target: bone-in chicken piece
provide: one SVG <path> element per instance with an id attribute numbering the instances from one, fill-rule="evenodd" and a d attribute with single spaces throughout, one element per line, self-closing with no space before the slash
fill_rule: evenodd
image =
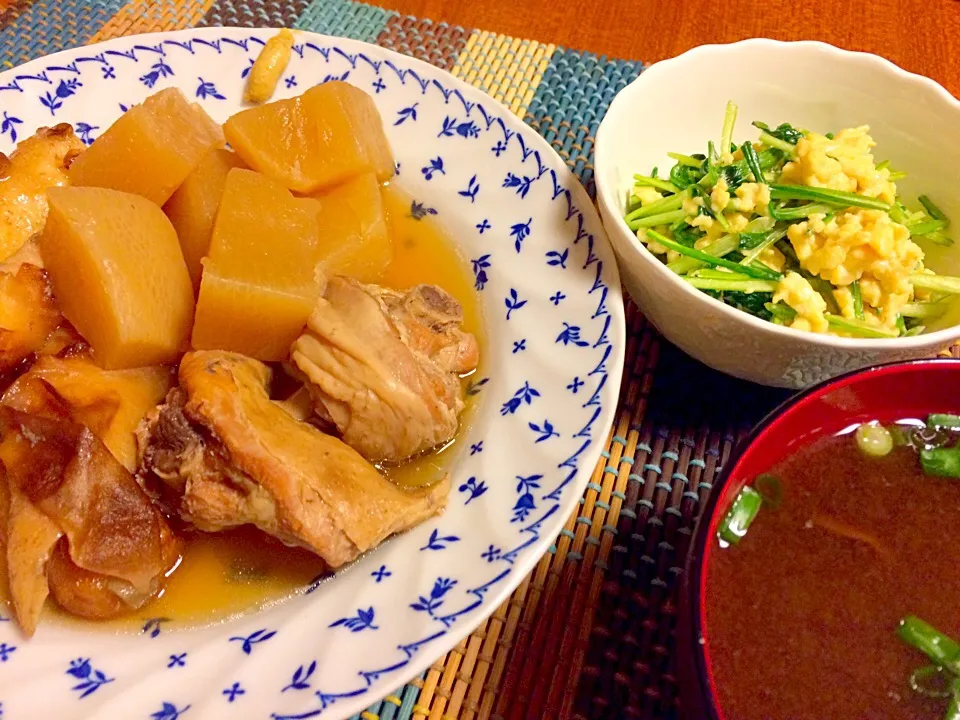
<path id="1" fill-rule="evenodd" d="M 427 357 L 448 373 L 463 374 L 475 369 L 479 361 L 479 348 L 475 336 L 461 330 L 464 318 L 462 306 L 455 298 L 441 288 L 431 285 L 418 285 L 404 292 L 378 286 L 367 285 L 364 289 L 378 299 L 399 330 L 401 339 L 411 350 Z"/>
<path id="2" fill-rule="evenodd" d="M 179 559 L 180 544 L 165 520 L 128 471 L 114 457 L 88 428 L 66 420 L 36 416 L 0 406 L 0 453 L 9 500 L 5 535 L 11 593 L 24 630 L 29 633 L 35 626 L 44 593 L 36 571 L 47 562 L 60 534 L 65 538 L 69 563 L 101 578 L 100 589 L 122 600 L 114 606 L 119 610 L 139 608 L 162 589 L 167 573 Z M 31 552 L 22 554 L 34 564 L 21 576 L 16 573 L 14 539 L 22 537 L 21 549 L 29 542 Z M 53 592 L 67 610 L 85 614 L 87 605 L 69 606 L 70 593 Z M 64 577 L 64 573 L 54 576 L 47 572 L 49 583 Z M 51 523 L 42 523 L 31 511 L 46 517 Z"/>
<path id="3" fill-rule="evenodd" d="M 371 461 L 400 462 L 444 443 L 455 435 L 464 403 L 458 374 L 474 370 L 479 359 L 476 337 L 462 330 L 462 308 L 456 300 L 440 288 L 423 284 L 403 293 L 334 276 L 309 319 L 307 326 L 292 348 L 292 362 L 308 382 L 318 415 L 333 422 L 345 442 Z"/>
<path id="4" fill-rule="evenodd" d="M 449 492 L 449 478 L 431 487 L 405 491 L 382 477 L 374 467 L 344 443 L 297 419 L 266 393 L 272 373 L 263 363 L 240 355 L 222 352 L 191 352 L 182 359 L 179 372 L 180 387 L 171 391 L 166 403 L 147 419 L 139 432 L 143 478 L 149 486 L 159 480 L 177 497 L 180 515 L 204 531 L 214 531 L 250 523 L 287 544 L 312 550 L 334 568 L 347 563 L 392 534 L 409 528 L 442 510 Z"/>
<path id="5" fill-rule="evenodd" d="M 9 158 L 0 152 L 0 374 L 9 375 L 23 362 L 42 349 L 46 340 L 63 322 L 34 237 L 43 229 L 48 210 L 47 188 L 66 184 L 68 164 L 85 148 L 69 124 L 61 124 L 51 128 L 42 128 L 34 135 L 22 141 Z"/>
<path id="6" fill-rule="evenodd" d="M 46 191 L 49 187 L 67 184 L 67 170 L 72 160 L 83 151 L 85 146 L 77 137 L 69 124 L 63 123 L 50 128 L 41 128 L 32 136 L 23 140 L 9 157 L 0 152 L 0 261 L 6 260 L 20 250 L 31 237 L 42 230 L 48 210 Z"/>
<path id="7" fill-rule="evenodd" d="M 63 319 L 53 296 L 52 287 L 45 271 L 32 264 L 22 264 L 17 268 L 0 273 L 0 373 L 6 373 L 13 369 L 32 354 L 40 350 L 48 338 L 60 325 Z"/>

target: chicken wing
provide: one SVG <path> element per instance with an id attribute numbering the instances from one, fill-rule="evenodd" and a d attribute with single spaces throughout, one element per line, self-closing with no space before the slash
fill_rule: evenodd
<path id="1" fill-rule="evenodd" d="M 449 478 L 429 488 L 406 491 L 389 482 L 348 445 L 293 417 L 284 407 L 268 398 L 267 388 L 272 374 L 265 364 L 236 354 L 220 352 L 191 352 L 184 357 L 179 370 L 180 388 L 172 390 L 166 403 L 147 419 L 139 432 L 144 482 L 151 486 L 158 480 L 177 497 L 180 515 L 202 530 L 213 531 L 251 523 L 289 545 L 311 549 L 334 568 L 347 563 L 392 534 L 404 530 L 443 510 L 449 490 Z"/>
<path id="2" fill-rule="evenodd" d="M 82 152 L 85 146 L 77 137 L 69 124 L 62 123 L 50 128 L 41 128 L 32 136 L 20 142 L 16 150 L 8 157 L 0 152 L 0 261 L 7 260 L 24 246 L 31 237 L 43 228 L 47 212 L 46 188 L 66 184 L 68 168 L 73 159 Z"/>
<path id="3" fill-rule="evenodd" d="M 63 319 L 53 296 L 52 287 L 45 271 L 33 264 L 22 264 L 16 269 L 0 273 L 0 374 L 9 373 L 32 354 L 38 352 L 46 341 L 61 324 Z"/>
<path id="4" fill-rule="evenodd" d="M 369 460 L 397 463 L 442 444 L 455 436 L 464 402 L 458 374 L 474 370 L 479 359 L 476 337 L 462 330 L 462 307 L 448 294 L 435 286 L 421 285 L 403 293 L 334 276 L 308 321 L 307 328 L 294 344 L 291 355 L 294 364 L 308 382 L 318 414 L 334 422 L 344 441 Z"/>

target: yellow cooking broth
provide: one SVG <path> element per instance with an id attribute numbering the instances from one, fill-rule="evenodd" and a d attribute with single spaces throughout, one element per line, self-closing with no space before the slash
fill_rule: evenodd
<path id="1" fill-rule="evenodd" d="M 172 574 L 163 595 L 138 612 L 113 620 L 96 623 L 104 628 L 127 632 L 140 632 L 145 621 L 151 618 L 170 618 L 177 626 L 209 624 L 268 606 L 298 593 L 324 571 L 324 563 L 312 553 L 298 548 L 290 548 L 250 526 L 220 533 L 191 532 L 187 537 L 183 560 Z M 440 224 L 430 215 L 416 221 L 410 214 L 411 199 L 397 188 L 387 187 L 384 192 L 388 223 L 395 247 L 395 257 L 380 284 L 397 289 L 406 289 L 421 283 L 436 284 L 449 292 L 463 305 L 464 329 L 475 334 L 481 346 L 481 358 L 485 348 L 480 305 L 468 265 Z M 455 438 L 441 449 L 399 466 L 381 468 L 385 475 L 400 485 L 417 486 L 438 481 L 448 469 L 456 442 Z M 59 612 L 51 599 L 41 622 L 51 622 L 53 614 L 63 622 L 88 628 L 92 623 Z M 476 402 L 467 397 L 467 406 L 461 418 L 461 432 L 471 422 Z M 11 615 L 13 610 L 7 607 L 2 614 Z M 5 583 L 0 592 L 6 594 Z"/>
<path id="2" fill-rule="evenodd" d="M 466 262 L 440 224 L 432 220 L 430 215 L 418 220 L 411 215 L 411 198 L 396 187 L 386 187 L 384 193 L 384 200 L 391 236 L 394 241 L 394 259 L 381 283 L 391 288 L 406 289 L 419 284 L 437 284 L 453 296 L 462 304 L 464 317 L 463 328 L 477 337 L 481 350 L 481 360 L 485 354 L 485 341 L 479 297 L 474 288 L 474 280 Z M 443 475 L 450 462 L 456 438 L 442 448 L 396 467 L 380 467 L 391 480 L 401 485 L 415 486 L 436 482 Z M 475 398 L 466 395 L 466 406 L 461 418 L 460 436 L 470 424 L 475 412 Z M 464 378 L 464 384 L 470 381 Z"/>
<path id="3" fill-rule="evenodd" d="M 384 190 L 384 202 L 391 235 L 394 241 L 394 259 L 381 282 L 385 286 L 398 289 L 406 289 L 419 284 L 436 284 L 454 296 L 462 304 L 464 315 L 463 329 L 476 335 L 482 346 L 484 345 L 479 297 L 474 288 L 474 281 L 467 262 L 459 252 L 444 228 L 429 214 L 419 221 L 411 216 L 411 198 L 395 186 L 386 186 Z"/>

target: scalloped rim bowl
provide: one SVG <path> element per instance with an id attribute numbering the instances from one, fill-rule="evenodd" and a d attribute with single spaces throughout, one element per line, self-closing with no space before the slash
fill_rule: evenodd
<path id="1" fill-rule="evenodd" d="M 702 46 L 650 67 L 615 97 L 597 133 L 595 170 L 601 216 L 619 260 L 623 281 L 629 293 L 666 338 L 703 363 L 728 374 L 767 385 L 801 388 L 849 371 L 875 364 L 933 356 L 960 337 L 960 302 L 941 321 L 945 328 L 909 338 L 865 340 L 807 333 L 775 325 L 735 309 L 691 287 L 668 269 L 638 241 L 623 219 L 623 205 L 634 174 L 670 164 L 666 151 L 693 152 L 719 133 L 726 101 L 732 100 L 741 106 L 734 140 L 748 139 L 748 123 L 755 119 L 776 123 L 787 121 L 822 131 L 867 124 L 878 143 L 876 153 L 910 175 L 899 185 L 910 203 L 924 190 L 934 194 L 949 216 L 960 219 L 960 194 L 941 190 L 957 184 L 956 168 L 960 162 L 960 137 L 960 103 L 933 80 L 908 72 L 875 55 L 842 50 L 820 42 L 782 42 L 755 38 L 731 44 Z M 946 250 L 924 245 L 930 266 L 944 274 L 960 274 L 960 246 Z"/>

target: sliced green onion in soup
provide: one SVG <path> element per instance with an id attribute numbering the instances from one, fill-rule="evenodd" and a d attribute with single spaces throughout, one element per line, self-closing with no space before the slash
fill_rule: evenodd
<path id="1" fill-rule="evenodd" d="M 924 653 L 935 665 L 943 667 L 956 675 L 960 673 L 960 644 L 955 640 L 928 623 L 915 616 L 908 616 L 901 619 L 897 629 L 898 637 L 907 644 Z"/>
<path id="2" fill-rule="evenodd" d="M 914 616 L 908 616 L 900 620 L 897 633 L 902 641 L 923 653 L 931 660 L 933 664 L 922 667 L 912 673 L 909 679 L 909 685 L 915 692 L 926 697 L 949 699 L 943 720 L 960 720 L 960 644 L 955 640 L 928 623 Z"/>
<path id="3" fill-rule="evenodd" d="M 763 473 L 758 475 L 754 482 L 754 487 L 761 497 L 764 504 L 774 509 L 779 508 L 783 502 L 783 489 L 781 480 L 776 476 L 769 473 Z"/>
<path id="4" fill-rule="evenodd" d="M 926 426 L 939 429 L 942 428 L 956 429 L 960 429 L 960 416 L 952 414 L 936 413 L 928 416 Z"/>
<path id="5" fill-rule="evenodd" d="M 924 474 L 931 476 L 956 479 L 960 479 L 960 445 L 953 447 L 939 447 L 920 450 L 920 461 Z"/>
<path id="6" fill-rule="evenodd" d="M 944 720 L 960 720 L 960 678 L 955 678 L 953 682 L 952 693 L 948 705 L 947 710 L 944 716 Z"/>
<path id="7" fill-rule="evenodd" d="M 901 447 L 912 446 L 912 441 L 910 432 L 913 428 L 905 428 L 899 425 L 893 425 L 888 428 L 894 443 L 895 447 Z"/>
<path id="8" fill-rule="evenodd" d="M 909 685 L 913 691 L 925 697 L 941 699 L 949 698 L 953 694 L 952 688 L 955 677 L 944 667 L 936 665 L 928 665 L 919 668 L 912 673 L 909 679 Z"/>
<path id="9" fill-rule="evenodd" d="M 861 424 L 855 432 L 855 438 L 858 448 L 866 455 L 873 457 L 883 457 L 889 454 L 894 448 L 894 438 L 890 431 L 878 423 L 873 422 Z"/>
<path id="10" fill-rule="evenodd" d="M 763 502 L 761 494 L 749 486 L 743 486 L 721 523 L 718 533 L 720 540 L 733 545 L 738 544 L 756 517 Z"/>
<path id="11" fill-rule="evenodd" d="M 925 426 L 917 430 L 915 434 L 922 444 L 918 449 L 920 461 L 924 474 L 930 476 L 960 479 L 960 436 L 957 432 L 960 428 L 960 416 L 946 413 L 936 413 L 928 416 Z"/>

